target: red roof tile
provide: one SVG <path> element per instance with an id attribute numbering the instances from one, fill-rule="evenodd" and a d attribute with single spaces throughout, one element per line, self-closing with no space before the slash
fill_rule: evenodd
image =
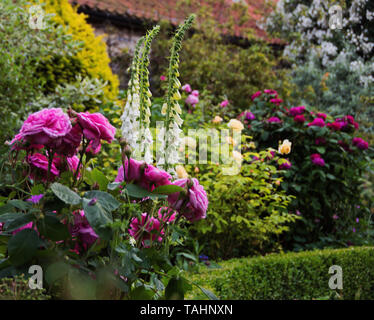
<path id="1" fill-rule="evenodd" d="M 196 12 L 197 10 L 190 7 L 177 8 L 177 0 L 69 0 L 71 3 L 106 12 L 119 15 L 136 17 L 136 18 L 155 21 L 164 20 L 169 20 L 172 24 L 177 24 L 184 20 L 188 12 Z M 208 5 L 212 7 L 215 18 L 219 24 L 223 24 L 228 23 L 231 19 L 238 22 L 234 24 L 232 35 L 238 37 L 246 37 L 245 30 L 249 29 L 253 30 L 258 37 L 269 40 L 265 31 L 259 28 L 257 24 L 262 18 L 267 16 L 272 9 L 266 4 L 264 0 L 241 0 L 248 5 L 248 16 L 251 18 L 244 24 L 240 24 L 241 15 L 239 11 L 232 10 L 232 5 L 236 2 L 241 1 L 225 0 L 222 3 L 215 0 L 213 5 L 209 4 L 207 0 L 200 0 L 200 5 Z M 279 43 L 279 39 L 271 39 L 270 42 L 275 43 Z M 271 0 L 272 3 L 276 3 L 279 0 Z"/>

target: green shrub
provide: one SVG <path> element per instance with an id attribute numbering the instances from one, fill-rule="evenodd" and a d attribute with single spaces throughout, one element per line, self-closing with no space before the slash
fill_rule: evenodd
<path id="1" fill-rule="evenodd" d="M 303 248 L 311 249 L 316 248 L 344 246 L 349 242 L 355 245 L 367 245 L 371 243 L 372 237 L 370 229 L 372 225 L 370 211 L 362 202 L 359 188 L 361 184 L 360 180 L 366 173 L 373 155 L 373 148 L 360 138 L 361 133 L 358 129 L 358 124 L 353 117 L 342 114 L 337 118 L 317 112 L 307 106 L 294 107 L 285 101 L 275 99 L 278 94 L 264 91 L 253 100 L 250 110 L 255 116 L 255 120 L 246 120 L 245 133 L 252 136 L 260 151 L 271 147 L 278 150 L 279 143 L 287 139 L 293 144 L 290 153 L 284 155 L 292 166 L 283 171 L 284 180 L 283 188 L 287 193 L 295 196 L 290 208 L 292 212 L 299 214 L 303 218 L 295 226 L 294 231 L 288 234 L 293 237 L 287 240 L 291 248 L 299 250 Z M 357 139 L 363 143 L 357 145 Z"/>
<path id="2" fill-rule="evenodd" d="M 263 257 L 241 259 L 225 262 L 222 269 L 207 269 L 199 275 L 192 275 L 191 279 L 200 284 L 212 288 L 220 299 L 255 300 L 259 299 L 268 300 L 301 299 L 326 299 L 330 297 L 344 299 L 374 299 L 374 269 L 370 266 L 374 265 L 374 247 L 353 247 L 344 249 L 329 249 L 303 252 L 299 253 L 273 254 Z M 330 289 L 328 283 L 331 276 L 328 269 L 335 264 L 343 268 L 343 289 L 334 291 Z"/>

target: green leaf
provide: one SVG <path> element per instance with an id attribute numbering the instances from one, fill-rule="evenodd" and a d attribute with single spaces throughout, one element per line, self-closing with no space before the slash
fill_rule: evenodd
<path id="1" fill-rule="evenodd" d="M 219 300 L 217 296 L 209 290 L 202 287 L 198 286 L 201 291 L 211 300 Z"/>
<path id="2" fill-rule="evenodd" d="M 26 210 L 32 207 L 33 206 L 29 203 L 21 200 L 11 200 L 7 203 L 14 207 L 21 210 Z"/>
<path id="3" fill-rule="evenodd" d="M 169 282 L 165 290 L 165 299 L 170 300 L 183 300 L 185 294 L 191 287 L 187 281 L 187 280 L 182 277 L 173 277 Z"/>
<path id="4" fill-rule="evenodd" d="M 153 291 L 150 290 L 145 288 L 144 286 L 140 286 L 131 291 L 130 295 L 130 299 L 133 300 L 150 300 L 152 299 L 154 295 Z"/>
<path id="5" fill-rule="evenodd" d="M 41 184 L 36 184 L 38 185 L 34 185 L 31 190 L 31 194 L 34 195 L 39 195 L 45 193 L 45 189 L 43 185 Z"/>
<path id="6" fill-rule="evenodd" d="M 144 198 L 149 197 L 152 199 L 161 198 L 165 198 L 166 200 L 167 196 L 165 195 L 161 195 L 153 193 L 134 184 L 127 184 L 124 189 L 128 191 L 129 196 L 135 198 L 140 199 Z"/>
<path id="7" fill-rule="evenodd" d="M 92 227 L 99 237 L 105 240 L 109 240 L 111 235 L 111 230 L 108 224 L 111 224 L 113 221 L 111 213 L 103 207 L 103 205 L 98 201 L 92 205 L 90 203 L 91 199 L 83 198 L 83 208 L 87 219 L 91 227 Z"/>
<path id="8" fill-rule="evenodd" d="M 168 185 L 160 186 L 156 188 L 151 192 L 154 194 L 158 194 L 167 195 L 179 192 L 181 192 L 185 191 L 185 189 L 179 186 L 170 184 L 172 185 Z"/>
<path id="9" fill-rule="evenodd" d="M 101 191 L 106 191 L 109 181 L 103 173 L 96 168 L 92 170 L 91 174 L 91 178 L 94 183 L 97 182 Z"/>
<path id="10" fill-rule="evenodd" d="M 5 230 L 9 232 L 12 231 L 13 231 L 25 225 L 34 220 L 35 216 L 32 214 L 21 214 L 16 216 L 16 218 L 11 220 L 7 220 L 7 222 L 4 227 Z"/>
<path id="11" fill-rule="evenodd" d="M 68 239 L 70 236 L 67 225 L 62 224 L 58 218 L 52 215 L 47 215 L 42 219 L 38 220 L 37 225 L 38 231 L 44 236 L 48 239 L 52 240 L 53 241 L 58 241 Z"/>
<path id="12" fill-rule="evenodd" d="M 9 257 L 14 266 L 20 266 L 24 264 L 30 260 L 35 254 L 38 248 L 39 242 L 39 238 L 35 230 L 31 229 L 24 229 L 16 234 L 9 240 L 8 245 L 8 249 Z"/>
<path id="13" fill-rule="evenodd" d="M 96 198 L 103 208 L 108 211 L 111 212 L 115 210 L 120 206 L 120 202 L 119 202 L 110 194 L 106 192 L 93 190 L 95 191 L 90 191 L 85 193 L 84 197 L 88 199 L 92 199 Z"/>
<path id="14" fill-rule="evenodd" d="M 79 205 L 81 202 L 82 198 L 76 193 L 67 187 L 59 183 L 54 183 L 50 186 L 55 195 L 61 200 L 67 204 L 74 205 Z"/>

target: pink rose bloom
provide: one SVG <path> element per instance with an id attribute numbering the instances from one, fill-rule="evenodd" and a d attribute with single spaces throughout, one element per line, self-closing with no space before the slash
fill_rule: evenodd
<path id="1" fill-rule="evenodd" d="M 142 213 L 140 222 L 138 218 L 132 218 L 130 225 L 130 229 L 128 230 L 129 234 L 137 240 L 141 238 L 143 247 L 148 247 L 150 246 L 145 244 L 145 240 L 148 240 L 162 242 L 162 236 L 164 232 L 161 228 L 161 223 L 157 218 L 151 217 L 146 213 Z M 144 231 L 140 230 L 144 229 Z"/>
<path id="2" fill-rule="evenodd" d="M 161 82 L 162 81 L 166 81 L 166 76 L 162 75 L 160 77 Z"/>
<path id="3" fill-rule="evenodd" d="M 75 124 L 68 134 L 65 135 L 62 139 L 61 145 L 56 149 L 57 154 L 65 155 L 71 157 L 76 154 L 77 154 L 77 150 L 81 143 L 82 139 L 82 131 L 79 125 L 80 124 Z"/>
<path id="4" fill-rule="evenodd" d="M 220 106 L 222 107 L 226 107 L 229 103 L 229 101 L 227 100 L 225 100 L 221 102 Z"/>
<path id="5" fill-rule="evenodd" d="M 254 101 L 257 97 L 261 96 L 262 92 L 260 91 L 258 91 L 251 96 L 252 101 Z"/>
<path id="6" fill-rule="evenodd" d="M 28 151 L 33 150 L 39 150 L 44 148 L 44 145 L 40 144 L 31 144 L 25 141 L 22 135 L 23 134 L 18 133 L 10 142 L 6 142 L 6 144 L 11 146 L 11 150 L 24 150 Z"/>
<path id="7" fill-rule="evenodd" d="M 281 123 L 282 121 L 277 117 L 270 117 L 268 120 L 267 118 L 267 122 L 270 123 Z"/>
<path id="8" fill-rule="evenodd" d="M 180 199 L 180 193 L 175 193 L 168 196 L 168 201 L 171 207 L 177 210 L 181 214 L 185 216 L 188 221 L 193 222 L 206 218 L 206 214 L 208 206 L 208 200 L 207 195 L 203 187 L 199 183 L 197 179 L 193 178 L 191 179 L 182 179 L 176 180 L 173 184 L 184 188 L 188 187 L 187 198 L 181 197 Z M 184 201 L 187 200 L 187 203 Z"/>
<path id="9" fill-rule="evenodd" d="M 294 121 L 298 123 L 304 123 L 306 120 L 304 115 L 297 115 L 294 117 Z"/>
<path id="10" fill-rule="evenodd" d="M 292 116 L 302 115 L 305 111 L 305 106 L 300 106 L 296 107 L 293 107 L 289 109 L 289 114 Z"/>
<path id="11" fill-rule="evenodd" d="M 196 97 L 199 97 L 199 91 L 197 90 L 193 90 L 191 94 L 192 95 Z"/>
<path id="12" fill-rule="evenodd" d="M 265 88 L 264 93 L 271 95 L 278 95 L 277 91 L 272 89 L 266 89 Z"/>
<path id="13" fill-rule="evenodd" d="M 73 238 L 74 237 L 81 241 L 84 250 L 86 250 L 99 238 L 98 236 L 93 229 L 89 224 L 87 218 L 86 218 L 83 210 L 79 210 L 74 212 L 73 211 L 74 219 L 73 225 L 69 225 L 69 230 Z"/>
<path id="14" fill-rule="evenodd" d="M 116 130 L 102 114 L 98 113 L 94 113 L 92 114 L 88 112 L 78 113 L 77 115 L 78 121 L 83 129 L 83 134 L 87 139 L 92 141 L 92 148 L 96 149 L 100 143 L 100 140 L 104 140 L 111 143 L 115 136 Z"/>
<path id="15" fill-rule="evenodd" d="M 325 120 L 327 119 L 327 115 L 324 113 L 317 113 L 317 117 L 319 118 L 323 118 L 321 119 Z"/>
<path id="16" fill-rule="evenodd" d="M 125 165 L 125 173 L 122 165 L 118 171 L 117 178 L 116 176 L 115 182 L 122 182 L 124 181 L 129 182 L 133 181 L 138 184 L 141 180 L 144 172 L 144 169 L 146 165 L 144 162 L 138 161 L 134 159 L 130 158 L 130 174 L 128 177 L 128 161 L 126 158 Z M 125 180 L 125 176 L 126 174 L 126 178 Z"/>
<path id="17" fill-rule="evenodd" d="M 279 98 L 274 98 L 269 100 L 271 101 L 270 102 L 278 106 L 283 102 L 283 100 Z"/>
<path id="18" fill-rule="evenodd" d="M 253 120 L 255 119 L 255 115 L 251 112 L 249 111 L 245 111 L 247 112 L 244 112 L 245 119 L 251 121 L 249 120 Z"/>
<path id="19" fill-rule="evenodd" d="M 74 173 L 75 173 L 78 167 L 79 163 L 79 158 L 76 156 L 72 156 L 74 157 L 68 157 L 66 158 L 69 170 Z M 78 172 L 78 178 L 80 174 Z"/>
<path id="20" fill-rule="evenodd" d="M 90 141 L 90 142 L 86 150 L 86 153 L 91 153 L 89 154 L 95 155 L 100 152 L 101 148 L 101 144 L 96 145 L 95 143 L 95 148 L 92 146 L 94 145 L 93 141 Z"/>
<path id="21" fill-rule="evenodd" d="M 342 128 L 344 124 L 342 122 L 338 122 L 336 121 L 332 123 L 328 123 L 327 126 L 329 128 L 335 131 L 340 131 Z"/>
<path id="22" fill-rule="evenodd" d="M 182 88 L 182 90 L 186 92 L 187 93 L 191 93 L 192 90 L 190 85 L 189 84 L 185 84 Z"/>
<path id="23" fill-rule="evenodd" d="M 325 162 L 323 158 L 322 158 L 320 154 L 312 154 L 310 157 L 313 164 L 318 165 L 316 166 L 321 166 L 321 167 L 325 166 Z"/>
<path id="24" fill-rule="evenodd" d="M 309 128 L 311 126 L 313 126 L 324 127 L 325 125 L 325 123 L 323 119 L 319 118 L 316 118 L 312 121 L 314 122 L 308 123 Z"/>
<path id="25" fill-rule="evenodd" d="M 195 106 L 198 102 L 199 104 L 199 100 L 198 96 L 191 94 L 190 94 L 185 101 L 188 104 L 192 106 Z"/>
<path id="26" fill-rule="evenodd" d="M 156 188 L 163 185 L 167 185 L 171 184 L 171 180 L 172 178 L 170 174 L 165 171 L 155 167 L 151 165 L 147 165 L 144 170 L 144 172 L 143 176 L 141 180 L 141 186 L 146 189 L 150 191 L 152 191 Z M 131 175 L 131 170 L 130 173 Z"/>
<path id="27" fill-rule="evenodd" d="M 30 164 L 31 168 L 31 172 L 30 177 L 34 180 L 35 180 L 40 177 L 42 181 L 43 180 L 46 180 L 48 173 L 48 158 L 40 153 L 36 153 L 27 157 L 27 162 Z M 54 157 L 51 167 L 50 175 L 51 173 L 50 179 L 53 180 L 57 177 L 58 177 L 60 173 L 56 166 L 58 159 Z"/>
<path id="28" fill-rule="evenodd" d="M 61 144 L 62 137 L 69 133 L 72 127 L 68 116 L 59 108 L 53 108 L 51 109 L 44 109 L 38 112 L 31 114 L 23 124 L 20 131 L 20 134 L 22 138 L 32 144 L 40 145 L 44 145 L 50 147 L 55 147 Z"/>
<path id="29" fill-rule="evenodd" d="M 354 139 L 353 137 L 352 144 L 362 150 L 365 150 L 369 148 L 369 146 L 368 142 L 367 142 L 361 138 L 355 137 Z"/>

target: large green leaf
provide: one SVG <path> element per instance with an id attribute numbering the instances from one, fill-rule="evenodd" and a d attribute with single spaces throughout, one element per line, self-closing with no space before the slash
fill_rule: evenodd
<path id="1" fill-rule="evenodd" d="M 67 225 L 61 223 L 59 219 L 56 217 L 52 215 L 44 215 L 46 216 L 42 219 L 38 220 L 37 225 L 38 231 L 44 236 L 48 239 L 54 241 L 58 241 L 68 239 L 70 236 Z"/>
<path id="2" fill-rule="evenodd" d="M 98 200 L 95 204 L 91 204 L 92 199 L 83 198 L 83 208 L 87 219 L 89 223 L 99 237 L 106 240 L 110 240 L 111 231 L 110 227 L 107 225 L 112 223 L 113 221 L 110 211 L 106 210 Z"/>
<path id="3" fill-rule="evenodd" d="M 106 191 L 109 181 L 105 175 L 100 171 L 96 168 L 94 169 L 93 169 L 91 173 L 91 177 L 92 181 L 97 183 L 98 184 L 101 191 Z"/>
<path id="4" fill-rule="evenodd" d="M 95 198 L 100 205 L 106 210 L 110 212 L 114 211 L 115 210 L 119 207 L 120 203 L 110 194 L 106 192 L 99 191 L 93 190 L 95 191 L 90 191 L 86 193 L 85 193 L 84 197 L 87 199 L 93 199 Z"/>
<path id="5" fill-rule="evenodd" d="M 55 195 L 61 200 L 67 204 L 73 205 L 77 205 L 81 203 L 82 198 L 76 193 L 67 187 L 59 183 L 54 183 L 50 186 Z"/>
<path id="6" fill-rule="evenodd" d="M 16 234 L 9 240 L 8 245 L 8 249 L 9 257 L 14 266 L 18 266 L 22 265 L 29 261 L 35 254 L 38 248 L 39 242 L 39 238 L 35 230 L 31 229 L 24 229 Z"/>
<path id="7" fill-rule="evenodd" d="M 32 206 L 31 203 L 20 200 L 9 200 L 8 203 L 9 204 L 14 207 L 21 210 L 26 210 L 30 208 Z"/>
<path id="8" fill-rule="evenodd" d="M 169 282 L 165 290 L 165 299 L 170 300 L 183 300 L 184 298 L 185 293 L 190 289 L 191 289 L 191 285 L 187 282 L 187 280 L 182 277 L 173 277 Z"/>

